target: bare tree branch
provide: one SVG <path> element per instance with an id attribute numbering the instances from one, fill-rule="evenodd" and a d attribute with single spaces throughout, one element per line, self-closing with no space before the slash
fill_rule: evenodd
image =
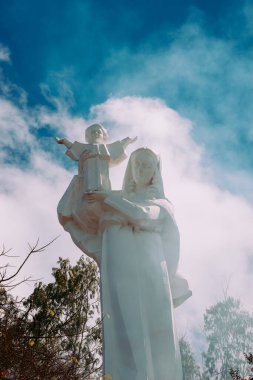
<path id="1" fill-rule="evenodd" d="M 48 243 L 40 247 L 38 246 L 39 244 L 39 237 L 36 242 L 32 247 L 28 242 L 29 249 L 30 249 L 28 253 L 23 261 L 12 275 L 8 276 L 7 275 L 7 268 L 11 267 L 9 263 L 8 263 L 0 268 L 1 272 L 0 273 L 0 285 L 4 285 L 6 287 L 11 287 L 13 288 L 22 283 L 27 281 L 31 281 L 30 277 L 26 278 L 18 283 L 13 285 L 12 286 L 12 281 L 19 273 L 25 264 L 27 262 L 31 255 L 45 251 L 45 249 L 55 241 L 59 236 L 57 236 L 57 237 L 53 239 Z M 5 249 L 4 245 L 2 251 L 0 254 L 1 257 L 17 257 L 19 256 L 7 255 L 7 253 L 11 250 L 5 250 Z"/>

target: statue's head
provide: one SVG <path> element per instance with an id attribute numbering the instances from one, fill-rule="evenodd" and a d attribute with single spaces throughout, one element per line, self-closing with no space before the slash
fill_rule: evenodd
<path id="1" fill-rule="evenodd" d="M 100 124 L 96 123 L 91 125 L 85 130 L 85 140 L 90 144 L 96 144 L 103 143 L 107 140 L 108 136 L 106 129 Z"/>
<path id="2" fill-rule="evenodd" d="M 145 187 L 151 185 L 153 180 L 154 174 L 156 170 L 157 164 L 157 159 L 153 152 L 151 150 L 147 149 L 143 148 L 145 149 L 140 149 L 134 152 L 131 157 L 131 167 L 133 180 L 137 186 L 141 187 Z"/>
<path id="3" fill-rule="evenodd" d="M 161 174 L 160 167 L 160 160 L 158 155 L 148 148 L 139 148 L 131 154 L 126 171 L 123 186 L 123 191 L 127 193 L 135 192 L 139 189 L 149 189 L 151 194 L 152 192 L 154 198 L 164 198 L 164 194 Z"/>

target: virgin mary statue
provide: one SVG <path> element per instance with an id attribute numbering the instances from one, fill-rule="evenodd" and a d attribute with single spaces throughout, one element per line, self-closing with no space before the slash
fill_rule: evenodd
<path id="1" fill-rule="evenodd" d="M 101 297 L 103 317 L 104 373 L 114 380 L 182 380 L 182 370 L 177 335 L 175 330 L 174 315 L 174 309 L 191 296 L 187 281 L 177 274 L 179 255 L 179 233 L 173 214 L 171 203 L 165 198 L 158 156 L 148 148 L 141 148 L 132 153 L 126 170 L 122 192 L 93 193 L 86 196 L 91 205 L 100 202 L 101 210 L 99 227 L 93 238 L 101 241 L 101 252 L 95 255 L 100 266 L 101 280 Z M 81 232 L 75 222 L 70 223 L 67 229 L 76 243 L 86 254 L 85 241 L 81 239 Z"/>

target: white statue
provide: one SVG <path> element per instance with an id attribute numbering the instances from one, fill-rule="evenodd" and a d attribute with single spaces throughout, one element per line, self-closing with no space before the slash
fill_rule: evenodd
<path id="1" fill-rule="evenodd" d="M 83 219 L 82 215 L 89 213 L 90 217 L 96 220 L 96 216 L 99 211 L 99 205 L 89 207 L 83 200 L 83 195 L 87 193 L 95 191 L 110 190 L 111 186 L 109 176 L 109 166 L 113 166 L 118 164 L 126 158 L 125 149 L 128 145 L 136 141 L 137 138 L 132 139 L 128 137 L 122 140 L 109 144 L 105 144 L 108 136 L 106 129 L 100 124 L 93 124 L 85 130 L 85 137 L 87 144 L 76 142 L 73 143 L 65 138 L 56 138 L 57 143 L 65 145 L 68 148 L 66 154 L 72 159 L 78 162 L 78 175 L 73 178 L 68 188 L 58 206 L 58 214 L 60 222 L 63 226 L 74 217 L 76 221 L 83 228 L 87 228 L 90 223 L 86 218 L 87 223 L 83 224 Z"/>
<path id="2" fill-rule="evenodd" d="M 101 297 L 103 317 L 104 361 L 104 373 L 110 375 L 116 380 L 182 380 L 182 372 L 179 347 L 174 322 L 173 309 L 191 296 L 187 281 L 177 274 L 179 255 L 179 232 L 173 216 L 172 206 L 164 195 L 159 158 L 154 152 L 146 148 L 141 148 L 132 153 L 126 170 L 122 192 L 108 191 L 86 193 L 85 198 L 91 204 L 100 204 L 99 228 L 96 233 L 83 229 L 73 220 L 66 223 L 65 228 L 82 251 L 94 258 L 99 263 L 101 278 Z"/>

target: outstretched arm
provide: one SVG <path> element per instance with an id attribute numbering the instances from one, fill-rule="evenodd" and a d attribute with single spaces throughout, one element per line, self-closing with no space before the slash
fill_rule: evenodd
<path id="1" fill-rule="evenodd" d="M 68 149 L 72 147 L 71 146 L 74 144 L 65 138 L 61 138 L 55 137 L 55 139 L 58 144 L 62 144 L 66 146 Z"/>
<path id="2" fill-rule="evenodd" d="M 156 221 L 161 218 L 161 210 L 160 206 L 152 204 L 147 206 L 139 205 L 138 203 L 132 202 L 122 197 L 121 192 L 117 191 L 103 192 L 98 192 L 96 191 L 85 194 L 85 199 L 90 203 L 102 201 L 104 211 L 109 211 L 116 210 L 122 214 L 131 222 L 138 225 L 144 221 L 147 220 L 152 223 L 153 220 L 156 224 Z"/>
<path id="3" fill-rule="evenodd" d="M 122 140 L 121 141 L 122 144 L 125 149 L 129 144 L 130 144 L 134 143 L 137 139 L 137 136 L 134 138 L 133 139 L 128 137 Z"/>

